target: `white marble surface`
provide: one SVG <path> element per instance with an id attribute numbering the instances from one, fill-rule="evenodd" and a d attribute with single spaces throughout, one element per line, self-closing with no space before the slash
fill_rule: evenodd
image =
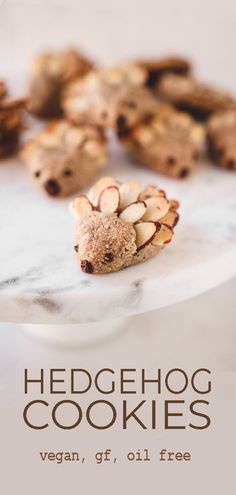
<path id="1" fill-rule="evenodd" d="M 60 368 L 83 367 L 94 370 L 105 365 L 112 368 L 128 367 L 154 369 L 158 367 L 165 369 L 180 365 L 183 369 L 195 369 L 201 366 L 205 366 L 215 371 L 236 371 L 236 334 L 235 330 L 236 312 L 235 298 L 236 288 L 236 278 L 221 286 L 187 301 L 146 314 L 129 318 L 129 323 L 124 331 L 101 342 L 82 347 L 71 346 L 66 348 L 41 342 L 38 338 L 32 338 L 24 332 L 20 331 L 19 325 L 13 324 L 0 324 L 0 391 L 5 394 L 10 390 L 20 389 L 22 382 L 22 371 L 25 367 L 37 369 L 42 368 L 49 368 L 53 365 Z"/>
<path id="2" fill-rule="evenodd" d="M 1 262 L 0 277 L 0 321 L 28 323 L 84 323 L 128 316 L 159 308 L 191 297 L 215 286 L 234 276 L 236 272 L 236 174 L 219 170 L 213 164 L 201 164 L 190 178 L 184 181 L 176 181 L 155 175 L 127 160 L 123 152 L 116 144 L 111 150 L 111 158 L 107 172 L 121 179 L 137 176 L 143 183 L 156 181 L 171 196 L 181 200 L 181 217 L 173 243 L 164 250 L 161 254 L 149 261 L 114 274 L 95 276 L 83 274 L 77 266 L 73 250 L 74 222 L 67 210 L 68 200 L 52 200 L 44 197 L 33 187 L 25 170 L 17 160 L 10 160 L 1 164 L 0 171 L 0 218 L 1 232 L 0 255 Z"/>

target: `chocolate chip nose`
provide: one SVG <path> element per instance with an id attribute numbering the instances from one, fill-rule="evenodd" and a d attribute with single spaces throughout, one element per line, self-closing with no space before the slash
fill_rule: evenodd
<path id="1" fill-rule="evenodd" d="M 57 181 L 53 179 L 49 179 L 44 185 L 44 187 L 47 193 L 52 196 L 56 196 L 59 195 L 60 191 L 60 187 Z"/>
<path id="2" fill-rule="evenodd" d="M 125 116 L 123 115 L 119 115 L 117 118 L 116 122 L 119 129 L 123 129 L 126 128 L 127 124 L 127 120 Z"/>

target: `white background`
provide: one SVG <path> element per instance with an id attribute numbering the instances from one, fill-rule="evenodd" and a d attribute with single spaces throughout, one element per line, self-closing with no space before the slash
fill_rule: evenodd
<path id="1" fill-rule="evenodd" d="M 0 67 L 2 73 L 25 71 L 32 56 L 39 49 L 73 43 L 81 46 L 96 59 L 104 63 L 111 63 L 138 55 L 152 55 L 168 53 L 179 53 L 191 57 L 195 61 L 197 71 L 204 79 L 217 82 L 226 87 L 234 89 L 236 80 L 235 48 L 236 36 L 236 8 L 234 0 L 115 0 L 105 0 L 0 0 Z"/>

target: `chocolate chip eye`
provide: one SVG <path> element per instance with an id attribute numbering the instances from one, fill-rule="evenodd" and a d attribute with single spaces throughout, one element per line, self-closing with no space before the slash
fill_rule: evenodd
<path id="1" fill-rule="evenodd" d="M 39 178 L 41 174 L 41 173 L 39 170 L 34 173 L 35 178 Z"/>
<path id="2" fill-rule="evenodd" d="M 176 161 L 175 157 L 171 156 L 170 155 L 167 159 L 167 163 L 170 167 L 171 166 L 175 165 Z"/>
<path id="3" fill-rule="evenodd" d="M 63 172 L 63 176 L 66 177 L 72 176 L 72 171 L 69 169 L 65 169 Z"/>
<path id="4" fill-rule="evenodd" d="M 112 262 L 114 259 L 114 255 L 110 252 L 109 252 L 105 254 L 104 259 L 106 262 Z"/>

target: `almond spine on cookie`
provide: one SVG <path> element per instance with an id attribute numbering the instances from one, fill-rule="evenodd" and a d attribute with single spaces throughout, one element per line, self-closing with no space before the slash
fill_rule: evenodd
<path id="1" fill-rule="evenodd" d="M 157 246 L 162 246 L 171 242 L 173 235 L 173 230 L 170 226 L 163 224 L 162 224 L 159 231 L 153 240 L 153 244 Z"/>
<path id="2" fill-rule="evenodd" d="M 159 220 L 160 223 L 163 224 L 167 225 L 173 228 L 174 227 L 177 225 L 179 219 L 179 215 L 176 211 L 172 210 L 169 210 L 169 211 L 165 216 L 160 219 Z"/>
<path id="3" fill-rule="evenodd" d="M 101 194 L 104 189 L 110 186 L 116 186 L 117 188 L 118 184 L 117 181 L 110 177 L 103 177 L 103 178 L 96 182 L 94 186 L 90 189 L 88 193 L 88 197 L 93 205 L 96 206 L 98 205 L 99 199 Z"/>
<path id="4" fill-rule="evenodd" d="M 143 217 L 143 220 L 148 221 L 157 221 L 168 213 L 170 205 L 168 200 L 164 197 L 160 196 L 159 198 L 158 196 L 156 197 L 147 198 L 145 202 L 147 207 L 146 211 Z"/>
<path id="5" fill-rule="evenodd" d="M 128 223 L 134 223 L 141 219 L 145 213 L 145 212 L 147 208 L 145 203 L 140 201 L 135 201 L 137 202 L 132 203 L 128 206 L 120 213 L 119 218 L 124 221 Z"/>
<path id="6" fill-rule="evenodd" d="M 157 225 L 153 222 L 149 221 L 144 221 L 146 222 L 141 222 L 135 225 L 136 237 L 136 241 L 137 249 L 139 250 L 149 244 L 154 238 L 158 230 L 158 229 Z"/>
<path id="7" fill-rule="evenodd" d="M 103 213 L 107 214 L 111 214 L 117 212 L 119 206 L 120 196 L 118 188 L 115 186 L 109 186 L 103 190 L 99 198 L 98 206 L 100 211 Z"/>
<path id="8" fill-rule="evenodd" d="M 82 195 L 78 197 L 70 204 L 70 210 L 75 217 L 82 217 L 92 212 L 93 211 L 93 207 L 91 202 L 89 200 L 85 195 Z"/>
<path id="9" fill-rule="evenodd" d="M 120 195 L 120 208 L 123 209 L 127 206 L 137 201 L 139 197 L 139 195 L 141 191 L 141 186 L 139 182 L 137 181 L 129 181 L 122 184 L 119 189 Z"/>

